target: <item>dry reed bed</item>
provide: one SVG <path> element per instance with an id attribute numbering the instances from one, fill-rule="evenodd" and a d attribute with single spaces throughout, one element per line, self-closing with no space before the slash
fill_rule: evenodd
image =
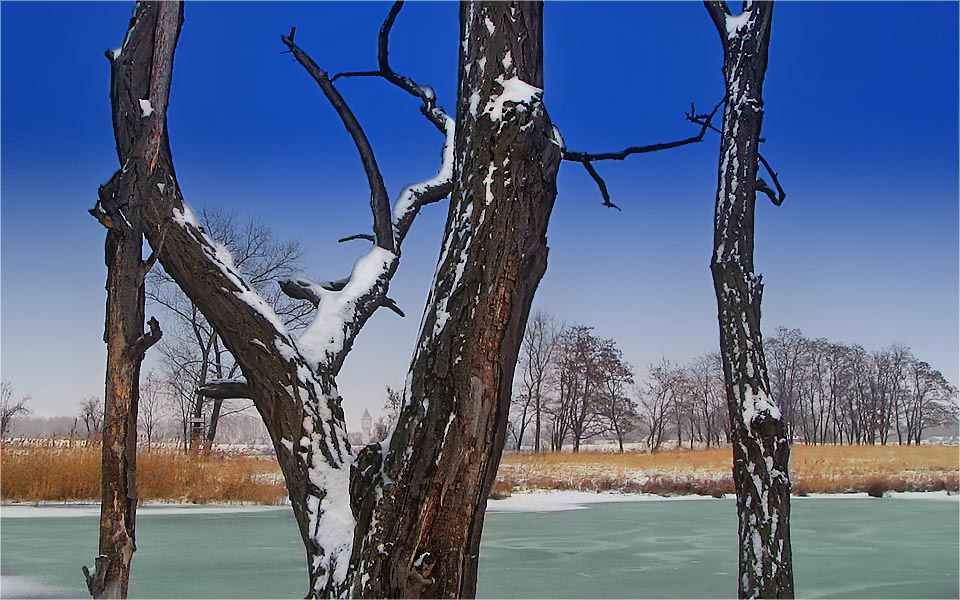
<path id="1" fill-rule="evenodd" d="M 538 454 L 507 453 L 503 456 L 496 486 L 497 495 L 504 496 L 515 490 L 564 490 L 641 492 L 666 495 L 697 494 L 718 496 L 734 491 L 731 470 L 732 451 L 728 448 L 714 448 L 705 450 L 668 450 L 653 454 L 640 452 L 616 453 L 591 452 Z M 922 446 L 793 446 L 791 456 L 791 477 L 795 494 L 865 492 L 877 494 L 886 491 L 914 491 L 959 490 L 960 453 L 956 447 Z"/>
<path id="2" fill-rule="evenodd" d="M 140 501 L 207 503 L 240 502 L 262 504 L 279 504 L 287 495 L 275 461 L 214 452 L 199 459 L 169 450 L 148 451 L 142 448 L 138 454 L 137 484 Z M 74 447 L 8 447 L 3 448 L 0 464 L 0 497 L 6 502 L 83 501 L 99 500 L 101 450 L 97 446 Z"/>
<path id="3" fill-rule="evenodd" d="M 668 450 L 653 454 L 638 452 L 619 453 L 593 452 L 540 454 L 504 453 L 493 497 L 504 497 L 517 490 L 557 490 L 612 491 L 669 495 L 694 494 L 718 496 L 733 492 L 730 448 L 715 448 L 707 450 Z M 959 453 L 956 447 L 794 446 L 791 456 L 791 475 L 795 494 L 860 492 L 958 490 Z M 276 505 L 286 499 L 286 491 L 275 459 L 216 452 L 199 459 L 168 449 L 149 451 L 141 448 L 138 460 L 138 492 L 142 501 L 209 503 L 241 502 Z M 98 446 L 65 447 L 49 446 L 6 446 L 0 461 L 0 498 L 8 502 L 73 501 L 96 501 L 100 492 L 100 450 Z"/>

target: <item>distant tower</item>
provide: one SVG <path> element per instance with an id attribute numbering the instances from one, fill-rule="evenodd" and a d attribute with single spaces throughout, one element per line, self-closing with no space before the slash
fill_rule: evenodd
<path id="1" fill-rule="evenodd" d="M 361 429 L 364 443 L 368 443 L 372 435 L 372 418 L 368 410 L 365 410 L 361 418 Z"/>

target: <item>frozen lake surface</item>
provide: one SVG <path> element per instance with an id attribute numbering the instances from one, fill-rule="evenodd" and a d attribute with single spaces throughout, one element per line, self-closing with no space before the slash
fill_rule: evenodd
<path id="1" fill-rule="evenodd" d="M 585 505 L 581 510 L 558 510 L 566 506 L 550 494 L 491 503 L 482 543 L 478 596 L 491 598 L 564 597 L 718 598 L 735 596 L 736 558 L 735 504 L 732 500 L 682 500 L 666 502 L 623 502 Z M 797 595 L 808 598 L 957 598 L 960 591 L 957 498 L 940 497 L 930 501 L 901 498 L 803 498 L 794 500 L 792 524 Z M 303 598 L 306 578 L 298 532 L 289 508 L 212 509 L 199 507 L 144 508 L 138 519 L 139 551 L 135 554 L 131 598 Z M 97 508 L 47 507 L 39 509 L 4 507 L 0 513 L 0 540 L 2 544 L 3 597 L 87 597 L 80 565 L 92 565 L 97 543 Z M 548 512 L 529 512 L 539 506 Z"/>

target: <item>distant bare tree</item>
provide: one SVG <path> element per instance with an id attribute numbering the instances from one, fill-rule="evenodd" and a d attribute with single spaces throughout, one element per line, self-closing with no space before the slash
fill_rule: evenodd
<path id="1" fill-rule="evenodd" d="M 242 221 L 232 214 L 215 209 L 203 208 L 197 215 L 208 235 L 230 253 L 234 266 L 291 331 L 301 330 L 309 323 L 313 307 L 309 302 L 293 299 L 283 293 L 275 281 L 292 277 L 302 271 L 303 248 L 297 241 L 281 241 L 258 217 L 252 216 Z M 193 387 L 198 389 L 210 382 L 230 380 L 237 376 L 239 367 L 213 328 L 168 274 L 159 268 L 152 271 L 147 281 L 147 299 L 163 307 L 167 313 L 167 331 L 160 348 L 168 369 L 182 370 L 193 379 Z M 192 396 L 189 415 L 184 420 L 206 418 L 205 444 L 208 449 L 214 442 L 226 398 L 209 397 L 195 392 Z M 184 431 L 190 447 L 198 447 L 201 442 L 188 431 Z"/>
<path id="2" fill-rule="evenodd" d="M 725 405 L 723 375 L 719 355 L 715 353 L 698 356 L 686 365 L 687 379 L 690 386 L 691 403 L 697 414 L 694 424 L 701 441 L 709 448 L 711 443 L 720 444 L 720 433 L 729 431 Z"/>
<path id="3" fill-rule="evenodd" d="M 646 443 L 651 452 L 657 452 L 662 444 L 669 419 L 680 394 L 683 383 L 683 376 L 681 370 L 667 359 L 662 359 L 660 363 L 651 366 L 644 387 L 638 387 L 640 414 L 643 420 L 647 434 Z"/>
<path id="4" fill-rule="evenodd" d="M 153 441 L 162 420 L 166 414 L 166 408 L 162 392 L 162 382 L 156 372 L 152 371 L 141 381 L 139 404 L 138 423 L 146 435 L 148 448 L 152 446 Z"/>
<path id="5" fill-rule="evenodd" d="M 624 452 L 624 439 L 627 434 L 636 428 L 637 414 L 637 402 L 627 393 L 634 383 L 633 369 L 624 361 L 622 353 L 612 340 L 608 340 L 600 349 L 600 382 L 598 411 L 609 432 L 613 433 L 617 440 L 620 453 Z"/>
<path id="6" fill-rule="evenodd" d="M 102 428 L 103 416 L 103 404 L 101 398 L 94 396 L 90 396 L 81 400 L 80 407 L 80 420 L 84 423 L 88 437 L 100 433 Z"/>
<path id="7" fill-rule="evenodd" d="M 373 423 L 372 434 L 374 441 L 382 441 L 387 439 L 392 428 L 396 422 L 403 405 L 403 391 L 386 386 L 385 388 L 387 399 L 383 408 L 383 414 Z"/>
<path id="8" fill-rule="evenodd" d="M 529 424 L 526 417 L 529 410 L 533 428 L 533 452 L 541 452 L 542 431 L 547 402 L 547 388 L 551 372 L 555 365 L 558 329 L 556 321 L 548 314 L 538 311 L 529 319 L 525 333 L 518 365 L 520 372 L 520 393 L 514 395 L 521 403 L 521 424 L 517 444 L 518 450 L 524 429 Z"/>
<path id="9" fill-rule="evenodd" d="M 12 426 L 18 417 L 29 413 L 30 409 L 26 405 L 31 396 L 26 396 L 17 402 L 13 401 L 13 388 L 11 382 L 3 380 L 0 384 L 0 444 L 2 444 L 11 430 Z"/>
<path id="10" fill-rule="evenodd" d="M 593 334 L 592 327 L 573 325 L 564 330 L 558 341 L 557 376 L 558 387 L 556 395 L 560 405 L 564 407 L 569 420 L 569 430 L 574 452 L 579 452 L 582 442 L 603 433 L 605 429 L 599 410 L 600 398 L 600 387 L 603 380 L 603 362 L 602 357 L 606 347 L 613 343 L 609 340 L 602 340 Z"/>

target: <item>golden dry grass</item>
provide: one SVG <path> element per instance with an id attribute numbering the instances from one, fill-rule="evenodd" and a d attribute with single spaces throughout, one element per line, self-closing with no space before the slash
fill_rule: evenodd
<path id="1" fill-rule="evenodd" d="M 730 448 L 715 448 L 708 450 L 667 450 L 654 454 L 638 452 L 618 453 L 595 452 L 538 454 L 504 453 L 493 496 L 503 498 L 520 489 L 642 492 L 668 495 L 687 494 L 719 495 L 733 492 Z M 858 492 L 881 494 L 887 490 L 959 490 L 960 456 L 956 447 L 840 446 L 794 446 L 791 455 L 791 476 L 795 494 Z M 275 459 L 215 452 L 199 460 L 172 450 L 140 450 L 138 461 L 138 491 L 141 501 L 189 502 L 193 503 L 236 502 L 278 504 L 287 496 Z M 97 501 L 100 493 L 100 449 L 96 446 L 58 448 L 13 446 L 4 448 L 0 462 L 0 498 L 9 502 L 74 501 Z"/>
<path id="2" fill-rule="evenodd" d="M 732 492 L 731 464 L 733 452 L 728 448 L 714 448 L 707 450 L 667 450 L 654 454 L 639 452 L 615 453 L 588 452 L 540 454 L 504 453 L 498 478 L 519 489 L 573 489 L 602 491 L 606 489 L 670 494 L 695 493 L 714 495 Z M 926 446 L 797 446 L 791 448 L 791 476 L 796 494 L 858 492 L 882 489 L 900 491 L 957 490 L 960 455 L 956 447 Z"/>
<path id="3" fill-rule="evenodd" d="M 170 450 L 147 451 L 141 448 L 138 454 L 137 486 L 140 501 L 188 502 L 192 503 L 243 502 L 262 504 L 278 504 L 287 496 L 276 462 L 272 458 L 264 460 L 246 456 L 217 453 L 198 459 Z M 7 502 L 76 501 L 99 500 L 100 491 L 100 448 L 95 446 L 62 448 L 50 447 L 7 447 L 3 449 L 0 464 L 0 497 Z"/>

